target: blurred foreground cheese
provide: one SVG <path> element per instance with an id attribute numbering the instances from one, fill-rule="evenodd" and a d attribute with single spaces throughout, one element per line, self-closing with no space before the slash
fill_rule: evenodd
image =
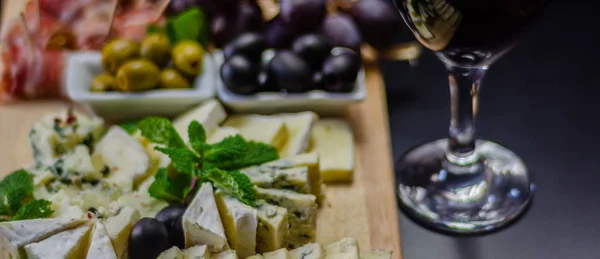
<path id="1" fill-rule="evenodd" d="M 187 142 L 188 138 L 188 127 L 191 122 L 195 120 L 202 124 L 205 130 L 207 135 L 209 135 L 224 121 L 227 116 L 225 110 L 219 101 L 212 99 L 204 102 L 197 107 L 181 115 L 173 120 L 173 125 L 182 138 Z"/>
<path id="2" fill-rule="evenodd" d="M 265 253 L 262 256 L 262 258 L 267 259 L 286 259 L 290 258 L 286 249 L 284 248 L 282 248 L 277 250 Z"/>
<path id="3" fill-rule="evenodd" d="M 182 251 L 176 246 L 174 246 L 169 249 L 161 253 L 157 258 L 158 259 L 184 259 L 184 255 Z"/>
<path id="4" fill-rule="evenodd" d="M 217 205 L 225 231 L 229 245 L 241 258 L 245 258 L 256 253 L 256 234 L 258 222 L 257 217 L 257 210 L 241 202 L 235 198 L 221 191 L 216 191 L 215 196 Z"/>
<path id="5" fill-rule="evenodd" d="M 182 221 L 185 238 L 185 246 L 190 247 L 196 245 L 207 245 L 212 252 L 220 252 L 228 248 L 227 238 L 224 229 L 213 193 L 213 189 L 211 183 L 203 183 L 195 197 L 186 210 L 182 217 Z"/>
<path id="6" fill-rule="evenodd" d="M 372 250 L 370 251 L 361 251 L 360 254 L 360 258 L 363 259 L 391 259 L 392 257 L 392 251 L 388 250 Z"/>
<path id="7" fill-rule="evenodd" d="M 289 135 L 288 129 L 285 124 L 283 119 L 269 116 L 255 115 L 243 115 L 239 116 L 231 116 L 224 122 L 223 126 L 232 127 L 238 129 L 240 133 L 245 139 L 270 144 L 279 150 L 283 147 L 287 140 Z"/>
<path id="8" fill-rule="evenodd" d="M 317 121 L 313 128 L 311 136 L 311 152 L 318 152 L 320 159 L 320 172 L 324 182 L 347 181 L 351 181 L 354 167 L 354 143 L 353 134 L 349 125 L 346 121 L 331 119 Z"/>
<path id="9" fill-rule="evenodd" d="M 130 207 L 121 207 L 115 216 L 108 218 L 105 222 L 105 227 L 113 245 L 113 247 L 118 258 L 123 258 L 128 245 L 129 236 L 134 224 L 140 219 L 140 215 L 138 211 Z"/>
<path id="10" fill-rule="evenodd" d="M 324 259 L 325 257 L 325 252 L 321 245 L 317 243 L 310 243 L 303 246 L 290 251 L 289 252 L 290 259 Z"/>
<path id="11" fill-rule="evenodd" d="M 319 118 L 317 114 L 313 112 L 300 112 L 302 113 L 290 114 L 284 114 L 274 115 L 278 118 L 282 118 L 289 131 L 289 136 L 287 141 L 280 152 L 280 157 L 285 158 L 303 153 L 307 151 L 309 143 L 311 132 L 313 125 Z"/>
<path id="12" fill-rule="evenodd" d="M 89 248 L 87 254 L 86 259 L 117 259 L 117 256 L 112 244 L 110 238 L 104 225 L 100 222 L 96 222 L 93 231 Z"/>
<path id="13" fill-rule="evenodd" d="M 24 247 L 28 259 L 78 259 L 85 258 L 89 243 L 91 225 L 83 225 L 74 229 L 61 232 L 39 242 L 30 244 Z"/>
<path id="14" fill-rule="evenodd" d="M 189 248 L 184 251 L 183 250 L 184 259 L 207 259 L 211 258 L 211 254 L 206 245 L 197 245 L 199 246 L 194 246 Z"/>
<path id="15" fill-rule="evenodd" d="M 233 136 L 240 134 L 240 132 L 238 129 L 231 127 L 218 127 L 213 133 L 208 136 L 207 141 L 208 144 L 212 144 L 217 143 L 228 137 Z"/>
<path id="16" fill-rule="evenodd" d="M 215 259 L 238 259 L 238 257 L 236 251 L 232 250 L 226 250 L 222 252 L 214 255 L 210 258 Z"/>
<path id="17" fill-rule="evenodd" d="M 327 246 L 325 250 L 327 259 L 359 259 L 359 247 L 358 242 L 355 238 L 351 237 L 347 237 Z"/>
<path id="18" fill-rule="evenodd" d="M 7 258 L 19 258 L 20 249 L 21 249 L 26 245 L 36 242 L 38 242 L 62 231 L 72 229 L 86 222 L 86 221 L 78 219 L 52 218 L 54 219 L 39 219 L 4 222 L 0 223 L 0 251 L 1 251 L 0 255 L 4 255 L 8 254 Z"/>

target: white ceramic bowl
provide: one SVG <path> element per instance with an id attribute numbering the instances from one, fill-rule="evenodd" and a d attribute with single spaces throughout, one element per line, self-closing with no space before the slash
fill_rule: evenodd
<path id="1" fill-rule="evenodd" d="M 266 114 L 288 112 L 313 111 L 322 115 L 339 115 L 346 111 L 348 106 L 361 101 L 365 99 L 367 95 L 364 69 L 361 69 L 357 77 L 356 86 L 352 92 L 346 93 L 332 93 L 320 90 L 315 90 L 304 93 L 284 93 L 266 92 L 249 95 L 240 95 L 232 92 L 227 89 L 222 81 L 219 73 L 218 77 L 217 94 L 220 100 L 229 108 L 236 112 L 245 113 L 255 113 Z M 225 56 L 220 52 L 215 52 L 214 55 L 219 72 Z"/>
<path id="2" fill-rule="evenodd" d="M 218 78 L 218 70 L 212 55 L 207 53 L 203 61 L 203 72 L 194 80 L 192 89 L 180 89 L 164 90 L 160 89 L 136 93 L 111 92 L 101 93 L 90 92 L 90 87 L 95 76 L 103 72 L 101 64 L 101 52 L 75 52 L 69 55 L 67 60 L 64 78 L 68 95 L 74 102 L 86 104 L 91 111 L 96 115 L 112 121 L 128 120 L 152 115 L 157 116 L 175 116 L 187 110 L 205 100 L 215 96 L 215 89 Z"/>

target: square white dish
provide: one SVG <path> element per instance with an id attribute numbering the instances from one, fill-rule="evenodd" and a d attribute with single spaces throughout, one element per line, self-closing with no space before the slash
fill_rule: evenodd
<path id="1" fill-rule="evenodd" d="M 222 52 L 218 50 L 214 55 L 218 70 L 217 77 L 217 95 L 224 105 L 236 112 L 243 113 L 253 113 L 266 114 L 290 112 L 312 111 L 322 115 L 339 115 L 345 112 L 349 105 L 362 101 L 367 97 L 365 78 L 365 73 L 362 67 L 357 76 L 356 86 L 352 92 L 346 93 L 332 93 L 320 90 L 315 90 L 304 93 L 289 93 L 263 92 L 251 95 L 240 95 L 232 92 L 227 89 L 221 79 L 220 74 L 220 68 L 224 61 L 224 56 Z"/>
<path id="2" fill-rule="evenodd" d="M 216 86 L 218 78 L 218 70 L 212 54 L 206 53 L 203 62 L 203 72 L 193 81 L 193 88 L 187 89 L 155 90 L 131 93 L 115 92 L 96 93 L 89 90 L 95 76 L 103 72 L 101 61 L 101 53 L 96 51 L 86 51 L 84 52 L 73 52 L 67 58 L 66 67 L 64 77 L 67 94 L 74 102 L 85 104 L 91 112 L 108 120 L 115 121 L 129 120 L 146 116 L 165 116 L 169 117 L 177 115 L 206 100 L 215 96 Z"/>

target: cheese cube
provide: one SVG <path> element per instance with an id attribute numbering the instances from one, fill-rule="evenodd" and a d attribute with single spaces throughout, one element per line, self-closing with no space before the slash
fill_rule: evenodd
<path id="1" fill-rule="evenodd" d="M 356 238 L 350 237 L 346 237 L 334 243 L 329 245 L 325 248 L 326 254 L 326 259 L 359 259 L 359 246 Z"/>
<path id="2" fill-rule="evenodd" d="M 184 251 L 184 259 L 207 259 L 211 258 L 211 254 L 207 246 L 205 245 L 201 245 L 197 246 L 194 246 L 189 248 Z"/>
<path id="3" fill-rule="evenodd" d="M 289 131 L 289 136 L 287 141 L 280 152 L 280 156 L 284 158 L 307 152 L 312 128 L 313 125 L 319 118 L 317 114 L 313 112 L 300 112 L 302 113 L 290 114 L 281 114 L 275 115 L 273 117 L 282 118 Z"/>
<path id="4" fill-rule="evenodd" d="M 222 252 L 214 255 L 213 254 L 212 259 L 238 259 L 238 257 L 236 253 L 236 251 L 232 250 L 226 250 Z"/>
<path id="5" fill-rule="evenodd" d="M 285 189 L 295 191 L 301 193 L 311 193 L 308 171 L 308 167 L 300 167 L 285 169 L 274 169 L 267 167 L 255 166 L 240 170 L 240 172 L 248 176 L 252 184 L 264 188 Z"/>
<path id="6" fill-rule="evenodd" d="M 308 153 L 304 154 L 298 155 L 292 157 L 286 158 L 281 159 L 263 164 L 259 166 L 263 172 L 264 171 L 279 169 L 283 169 L 299 167 L 307 167 L 308 169 L 309 178 L 311 193 L 317 197 L 317 202 L 321 203 L 324 198 L 324 191 L 322 187 L 321 173 L 319 171 L 319 156 L 315 153 Z"/>
<path id="7" fill-rule="evenodd" d="M 303 246 L 290 251 L 289 250 L 290 259 L 324 259 L 325 257 L 325 252 L 321 245 L 317 243 L 311 243 Z"/>
<path id="8" fill-rule="evenodd" d="M 289 133 L 283 119 L 266 116 L 256 115 L 244 115 L 242 116 L 231 116 L 224 122 L 223 126 L 233 127 L 239 130 L 241 135 L 247 140 L 262 142 L 273 146 L 279 150 L 281 149 L 287 140 Z"/>
<path id="9" fill-rule="evenodd" d="M 173 125 L 185 142 L 188 142 L 188 127 L 191 122 L 195 120 L 202 124 L 208 136 L 226 119 L 227 115 L 223 107 L 220 102 L 214 99 L 212 99 L 204 102 L 197 107 L 181 115 L 173 120 Z"/>
<path id="10" fill-rule="evenodd" d="M 383 250 L 375 249 L 377 250 L 365 251 L 361 251 L 360 254 L 360 258 L 363 259 L 390 259 L 392 258 L 392 254 L 393 252 L 389 250 Z"/>
<path id="11" fill-rule="evenodd" d="M 74 229 L 61 232 L 39 242 L 26 245 L 24 249 L 28 259 L 76 259 L 85 258 L 89 243 L 91 225 L 83 225 Z"/>
<path id="12" fill-rule="evenodd" d="M 256 234 L 258 222 L 256 209 L 246 205 L 235 198 L 227 194 L 217 190 L 215 194 L 216 203 L 222 220 L 229 245 L 231 249 L 235 250 L 240 257 L 245 258 L 256 253 Z"/>
<path id="13" fill-rule="evenodd" d="M 352 180 L 354 165 L 354 143 L 353 134 L 349 125 L 346 121 L 331 119 L 317 121 L 313 128 L 311 138 L 311 152 L 317 152 L 320 157 L 320 170 L 323 182 L 348 181 Z"/>
<path id="14" fill-rule="evenodd" d="M 111 240 L 113 247 L 118 258 L 125 258 L 124 254 L 128 246 L 129 236 L 134 224 L 140 219 L 140 213 L 136 210 L 130 207 L 122 207 L 115 216 L 109 217 L 105 222 L 105 226 L 108 234 Z"/>
<path id="15" fill-rule="evenodd" d="M 258 221 L 259 220 L 257 231 L 257 252 L 261 253 L 273 251 L 284 247 L 286 238 L 287 238 L 288 222 L 287 209 L 269 204 L 264 201 L 257 202 Z"/>
<path id="16" fill-rule="evenodd" d="M 182 217 L 183 227 L 185 238 L 185 244 L 187 248 L 196 245 L 207 245 L 211 251 L 217 253 L 223 251 L 228 248 L 227 238 L 225 232 L 219 213 L 213 193 L 213 189 L 211 183 L 203 183 L 192 202 L 190 204 Z"/>
<path id="17" fill-rule="evenodd" d="M 174 246 L 169 249 L 161 253 L 157 258 L 158 259 L 184 259 L 184 255 L 183 253 L 178 247 Z"/>
<path id="18" fill-rule="evenodd" d="M 208 136 L 207 141 L 208 144 L 214 144 L 220 142 L 224 139 L 228 137 L 233 136 L 240 134 L 240 132 L 238 129 L 231 127 L 218 127 L 213 133 Z"/>
<path id="19" fill-rule="evenodd" d="M 267 202 L 274 205 L 283 207 L 287 209 L 288 220 L 289 224 L 286 246 L 290 248 L 298 247 L 315 240 L 316 236 L 316 212 L 317 214 L 316 196 L 309 194 L 301 194 L 286 190 L 266 189 L 255 186 L 256 193 L 258 198 L 263 199 Z"/>
<path id="20" fill-rule="evenodd" d="M 286 259 L 290 258 L 286 249 L 284 248 L 282 248 L 275 251 L 268 252 L 263 254 L 262 257 L 265 259 Z"/>
<path id="21" fill-rule="evenodd" d="M 112 126 L 106 134 L 97 144 L 94 148 L 94 154 L 100 155 L 111 172 L 106 181 L 120 187 L 124 192 L 131 192 L 135 187 L 139 183 L 146 178 L 152 163 L 150 157 L 143 146 L 119 126 Z"/>
<path id="22" fill-rule="evenodd" d="M 110 238 L 104 225 L 100 222 L 96 222 L 94 229 L 92 233 L 91 242 L 87 254 L 86 258 L 91 259 L 117 259 L 117 256 L 112 244 Z"/>
<path id="23" fill-rule="evenodd" d="M 50 219 L 39 219 L 15 221 L 0 222 L 0 250 L 7 252 L 11 256 L 7 258 L 19 258 L 20 250 L 26 245 L 36 242 L 38 242 L 62 231 L 72 229 L 86 222 L 85 220 L 75 219 L 54 218 Z"/>

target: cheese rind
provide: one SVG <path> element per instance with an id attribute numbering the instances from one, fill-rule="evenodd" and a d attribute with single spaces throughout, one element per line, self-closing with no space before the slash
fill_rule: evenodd
<path id="1" fill-rule="evenodd" d="M 33 243 L 38 242 L 62 231 L 72 229 L 88 221 L 79 219 L 51 218 L 53 219 L 39 219 L 4 222 L 0 223 L 0 249 L 5 251 L 14 258 L 19 258 L 19 250 L 26 245 Z"/>
<path id="2" fill-rule="evenodd" d="M 258 253 L 263 253 L 273 251 L 284 247 L 287 236 L 288 222 L 287 209 L 266 203 L 265 201 L 259 201 L 257 204 L 258 219 L 259 221 L 257 229 L 257 247 L 256 249 Z"/>
<path id="3" fill-rule="evenodd" d="M 184 259 L 184 255 L 182 251 L 176 246 L 174 246 L 169 249 L 161 253 L 156 259 Z"/>
<path id="4" fill-rule="evenodd" d="M 280 156 L 284 158 L 289 157 L 303 153 L 307 151 L 310 139 L 311 131 L 314 124 L 319 118 L 317 114 L 313 112 L 300 112 L 302 113 L 288 114 L 281 114 L 275 115 L 273 117 L 282 118 L 287 127 L 289 132 L 289 136 L 287 141 L 280 152 Z"/>
<path id="5" fill-rule="evenodd" d="M 320 204 L 324 198 L 324 191 L 322 187 L 323 183 L 321 178 L 321 174 L 319 170 L 320 161 L 317 153 L 313 152 L 294 156 L 293 157 L 285 158 L 266 163 L 258 166 L 262 171 L 270 171 L 278 169 L 285 169 L 299 167 L 307 167 L 308 171 L 310 186 L 311 193 L 317 197 L 317 202 Z"/>
<path id="6" fill-rule="evenodd" d="M 89 236 L 91 228 L 91 225 L 83 225 L 74 229 L 61 232 L 39 242 L 30 244 L 25 246 L 24 249 L 28 259 L 78 259 L 85 258 L 89 242 Z"/>
<path id="7" fill-rule="evenodd" d="M 227 115 L 224 108 L 219 101 L 215 99 L 211 99 L 203 102 L 197 107 L 181 115 L 173 120 L 173 125 L 179 134 L 187 143 L 188 141 L 188 127 L 191 122 L 195 120 L 202 124 L 205 130 L 207 135 L 209 135 L 226 119 Z"/>
<path id="8" fill-rule="evenodd" d="M 324 182 L 351 181 L 353 176 L 354 162 L 354 137 L 350 125 L 345 120 L 328 119 L 318 121 L 313 128 L 311 136 L 311 143 L 312 147 L 311 152 L 317 152 L 320 157 L 320 171 Z"/>
<path id="9" fill-rule="evenodd" d="M 321 259 L 325 258 L 325 251 L 320 244 L 316 243 L 310 243 L 303 246 L 290 251 L 289 250 L 290 259 Z"/>
<path id="10" fill-rule="evenodd" d="M 288 259 L 290 258 L 288 253 L 286 249 L 284 248 L 282 248 L 280 249 L 262 254 L 262 257 L 265 259 Z"/>
<path id="11" fill-rule="evenodd" d="M 105 221 L 105 226 L 116 254 L 118 258 L 125 258 L 124 255 L 128 245 L 129 236 L 134 224 L 141 218 L 139 212 L 133 208 L 129 207 L 121 207 L 116 215 L 109 218 Z"/>
<path id="12" fill-rule="evenodd" d="M 389 250 L 385 250 L 375 249 L 376 250 L 366 251 L 361 251 L 360 254 L 360 258 L 363 259 L 391 259 L 392 257 L 393 252 Z"/>
<path id="13" fill-rule="evenodd" d="M 91 259 L 117 259 L 116 253 L 112 245 L 110 238 L 104 225 L 100 222 L 96 222 L 92 233 L 91 242 L 87 254 L 86 258 Z"/>
<path id="14" fill-rule="evenodd" d="M 317 211 L 316 196 L 309 194 L 301 194 L 286 190 L 266 189 L 255 186 L 256 193 L 258 198 L 263 199 L 267 202 L 274 205 L 283 207 L 287 209 L 288 220 L 289 224 L 288 233 L 286 244 L 287 248 L 295 248 L 315 240 L 316 236 L 316 215 Z"/>
<path id="15" fill-rule="evenodd" d="M 246 205 L 235 198 L 221 191 L 216 191 L 215 197 L 220 216 L 224 226 L 228 242 L 231 249 L 235 250 L 241 258 L 245 258 L 256 253 L 256 234 L 258 222 L 256 209 Z"/>
<path id="16" fill-rule="evenodd" d="M 283 119 L 268 116 L 256 115 L 239 115 L 237 116 L 231 116 L 224 122 L 223 126 L 232 127 L 238 129 L 240 133 L 245 139 L 269 144 L 280 150 L 287 140 L 289 133 Z"/>
<path id="17" fill-rule="evenodd" d="M 240 172 L 248 176 L 252 184 L 264 188 L 269 188 L 291 190 L 297 192 L 311 194 L 311 187 L 308 172 L 309 171 L 308 167 L 300 167 L 285 169 L 275 169 L 268 167 L 255 166 L 240 170 Z"/>
<path id="18" fill-rule="evenodd" d="M 222 251 L 228 248 L 227 238 L 224 229 L 213 193 L 213 189 L 211 183 L 203 183 L 192 202 L 190 204 L 182 217 L 183 227 L 186 247 L 190 247 L 196 245 L 207 245 L 212 252 L 217 253 Z"/>
<path id="19" fill-rule="evenodd" d="M 359 247 L 358 242 L 355 238 L 351 237 L 347 237 L 341 239 L 330 245 L 326 246 L 325 250 L 327 259 L 359 259 Z"/>
<path id="20" fill-rule="evenodd" d="M 194 246 L 189 248 L 184 251 L 183 250 L 184 259 L 207 259 L 211 258 L 211 254 L 207 246 L 205 245 L 197 245 L 199 246 Z"/>

